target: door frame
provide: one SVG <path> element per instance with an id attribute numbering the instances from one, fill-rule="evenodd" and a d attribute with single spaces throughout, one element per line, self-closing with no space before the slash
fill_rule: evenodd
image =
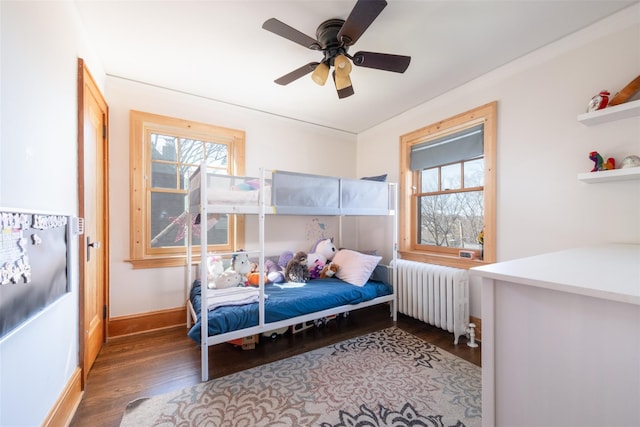
<path id="1" fill-rule="evenodd" d="M 84 160 L 85 149 L 84 130 L 85 104 L 84 100 L 85 90 L 91 91 L 104 107 L 104 156 L 101 170 L 103 177 L 103 199 L 104 212 L 100 221 L 104 231 L 100 249 L 103 253 L 104 266 L 102 270 L 104 274 L 103 286 L 104 315 L 102 328 L 104 340 L 107 340 L 107 325 L 109 309 L 109 270 L 110 262 L 109 255 L 110 251 L 109 234 L 109 181 L 108 160 L 109 156 L 108 111 L 108 106 L 101 92 L 82 58 L 78 58 L 77 69 L 77 97 L 78 109 L 77 114 L 78 130 L 77 134 L 78 146 L 78 214 L 80 219 L 85 219 L 85 203 L 87 195 L 85 193 L 85 176 L 93 171 L 90 164 L 87 171 Z M 78 315 L 79 327 L 78 331 L 79 347 L 79 365 L 82 371 L 81 382 L 81 387 L 84 391 L 87 378 L 92 362 L 85 360 L 86 339 L 85 332 L 85 262 L 87 254 L 87 247 L 84 234 L 80 234 L 78 238 L 79 282 L 79 306 Z"/>

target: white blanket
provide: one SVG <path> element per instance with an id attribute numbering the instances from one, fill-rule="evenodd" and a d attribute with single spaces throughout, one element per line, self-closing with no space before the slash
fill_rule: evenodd
<path id="1" fill-rule="evenodd" d="M 284 283 L 278 283 L 273 285 L 280 287 L 282 289 L 298 288 L 303 287 L 307 284 L 303 282 L 286 282 Z"/>
<path id="2" fill-rule="evenodd" d="M 208 290 L 207 297 L 207 307 L 209 311 L 222 306 L 228 306 L 249 304 L 254 303 L 259 301 L 259 289 L 251 287 L 232 287 L 234 288 L 218 289 L 214 289 Z M 265 299 L 268 297 L 265 294 Z"/>

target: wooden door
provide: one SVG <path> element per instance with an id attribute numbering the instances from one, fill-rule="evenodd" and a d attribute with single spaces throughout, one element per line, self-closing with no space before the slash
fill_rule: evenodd
<path id="1" fill-rule="evenodd" d="M 78 100 L 79 104 L 78 121 L 79 203 L 79 217 L 84 219 L 84 233 L 79 236 L 79 276 L 80 364 L 83 371 L 83 384 L 106 338 L 106 330 L 108 283 L 108 191 L 107 166 L 108 152 L 107 148 L 108 108 L 104 99 L 82 60 L 78 60 Z"/>

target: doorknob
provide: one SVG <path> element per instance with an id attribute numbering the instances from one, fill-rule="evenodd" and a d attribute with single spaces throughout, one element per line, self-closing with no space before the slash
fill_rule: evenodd
<path id="1" fill-rule="evenodd" d="M 90 260 L 90 250 L 91 248 L 98 249 L 100 248 L 100 243 L 99 241 L 91 242 L 90 237 L 91 236 L 87 236 L 87 252 L 86 250 L 87 256 L 87 262 L 91 261 Z"/>

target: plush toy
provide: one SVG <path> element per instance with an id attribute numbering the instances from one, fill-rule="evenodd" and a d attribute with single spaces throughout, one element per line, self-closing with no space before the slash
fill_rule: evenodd
<path id="1" fill-rule="evenodd" d="M 231 270 L 227 270 L 215 279 L 214 284 L 214 289 L 221 289 L 239 286 L 244 284 L 244 280 L 242 275 L 235 271 Z"/>
<path id="2" fill-rule="evenodd" d="M 309 272 L 307 265 L 307 256 L 305 252 L 299 251 L 294 256 L 287 264 L 285 271 L 285 279 L 290 282 L 305 282 L 309 281 L 310 277 Z"/>
<path id="3" fill-rule="evenodd" d="M 215 288 L 215 282 L 216 278 L 220 276 L 224 271 L 223 263 L 221 257 L 216 255 L 212 255 L 208 257 L 207 262 L 208 275 L 207 279 L 209 288 Z"/>
<path id="4" fill-rule="evenodd" d="M 252 264 L 249 260 L 248 254 L 243 250 L 241 249 L 231 257 L 231 264 L 225 271 L 225 273 L 238 273 L 240 276 L 240 284 L 248 284 L 248 277 L 251 272 Z"/>
<path id="5" fill-rule="evenodd" d="M 338 265 L 331 261 L 325 265 L 320 274 L 320 278 L 328 278 L 333 277 L 336 273 L 338 271 L 339 267 Z"/>
<path id="6" fill-rule="evenodd" d="M 243 250 L 241 250 L 232 256 L 231 265 L 226 271 L 231 271 L 236 272 L 240 274 L 243 282 L 248 282 L 248 276 L 251 271 L 251 263 L 249 260 L 248 254 Z"/>
<path id="7" fill-rule="evenodd" d="M 316 279 L 320 278 L 320 275 L 325 265 L 319 260 L 317 260 L 314 266 L 310 267 L 308 267 L 309 269 L 309 273 L 310 279 Z"/>
<path id="8" fill-rule="evenodd" d="M 264 264 L 266 273 L 266 283 L 282 283 L 286 281 L 284 271 L 288 263 L 293 257 L 293 252 L 289 251 L 285 251 L 280 255 L 277 263 L 271 259 L 266 259 Z"/>
<path id="9" fill-rule="evenodd" d="M 294 256 L 293 252 L 289 251 L 284 251 L 280 256 L 278 261 L 278 265 L 283 271 L 285 270 L 288 263 L 293 257 Z"/>
<path id="10" fill-rule="evenodd" d="M 249 273 L 257 273 L 259 269 L 259 265 L 258 264 L 254 262 L 250 262 L 250 269 Z"/>
<path id="11" fill-rule="evenodd" d="M 260 282 L 259 265 L 253 262 L 251 264 L 251 268 L 250 272 L 247 276 L 246 284 L 253 286 L 259 286 Z M 263 278 L 263 283 L 268 283 L 269 281 L 267 274 L 265 274 Z M 267 263 L 271 260 L 267 260 L 265 263 L 265 269 L 267 269 Z"/>
<path id="12" fill-rule="evenodd" d="M 257 272 L 251 272 L 247 277 L 246 284 L 252 286 L 259 286 L 260 282 L 260 274 Z M 266 275 L 265 275 L 263 279 L 263 283 L 267 283 L 268 279 Z"/>
<path id="13" fill-rule="evenodd" d="M 232 270 L 237 272 L 242 275 L 246 275 L 250 273 L 252 268 L 251 263 L 248 255 L 245 251 L 241 250 L 232 256 L 231 267 L 227 270 Z"/>
<path id="14" fill-rule="evenodd" d="M 337 250 L 333 242 L 333 238 L 326 238 L 328 239 L 323 239 L 317 242 L 314 252 L 319 254 L 323 256 L 328 261 L 332 260 L 335 255 Z"/>
<path id="15" fill-rule="evenodd" d="M 307 265 L 310 270 L 318 264 L 318 260 L 323 266 L 333 258 L 337 250 L 334 244 L 332 238 L 327 238 L 318 240 L 313 247 L 312 247 L 307 259 Z"/>
<path id="16" fill-rule="evenodd" d="M 591 172 L 594 172 L 606 170 L 611 170 L 615 169 L 615 159 L 610 157 L 605 163 L 600 154 L 596 151 L 589 152 L 589 159 L 594 161 L 594 166 Z"/>
<path id="17" fill-rule="evenodd" d="M 267 272 L 266 278 L 269 283 L 281 283 L 285 281 L 284 273 L 284 269 L 277 263 L 270 259 L 265 260 L 265 268 Z"/>

